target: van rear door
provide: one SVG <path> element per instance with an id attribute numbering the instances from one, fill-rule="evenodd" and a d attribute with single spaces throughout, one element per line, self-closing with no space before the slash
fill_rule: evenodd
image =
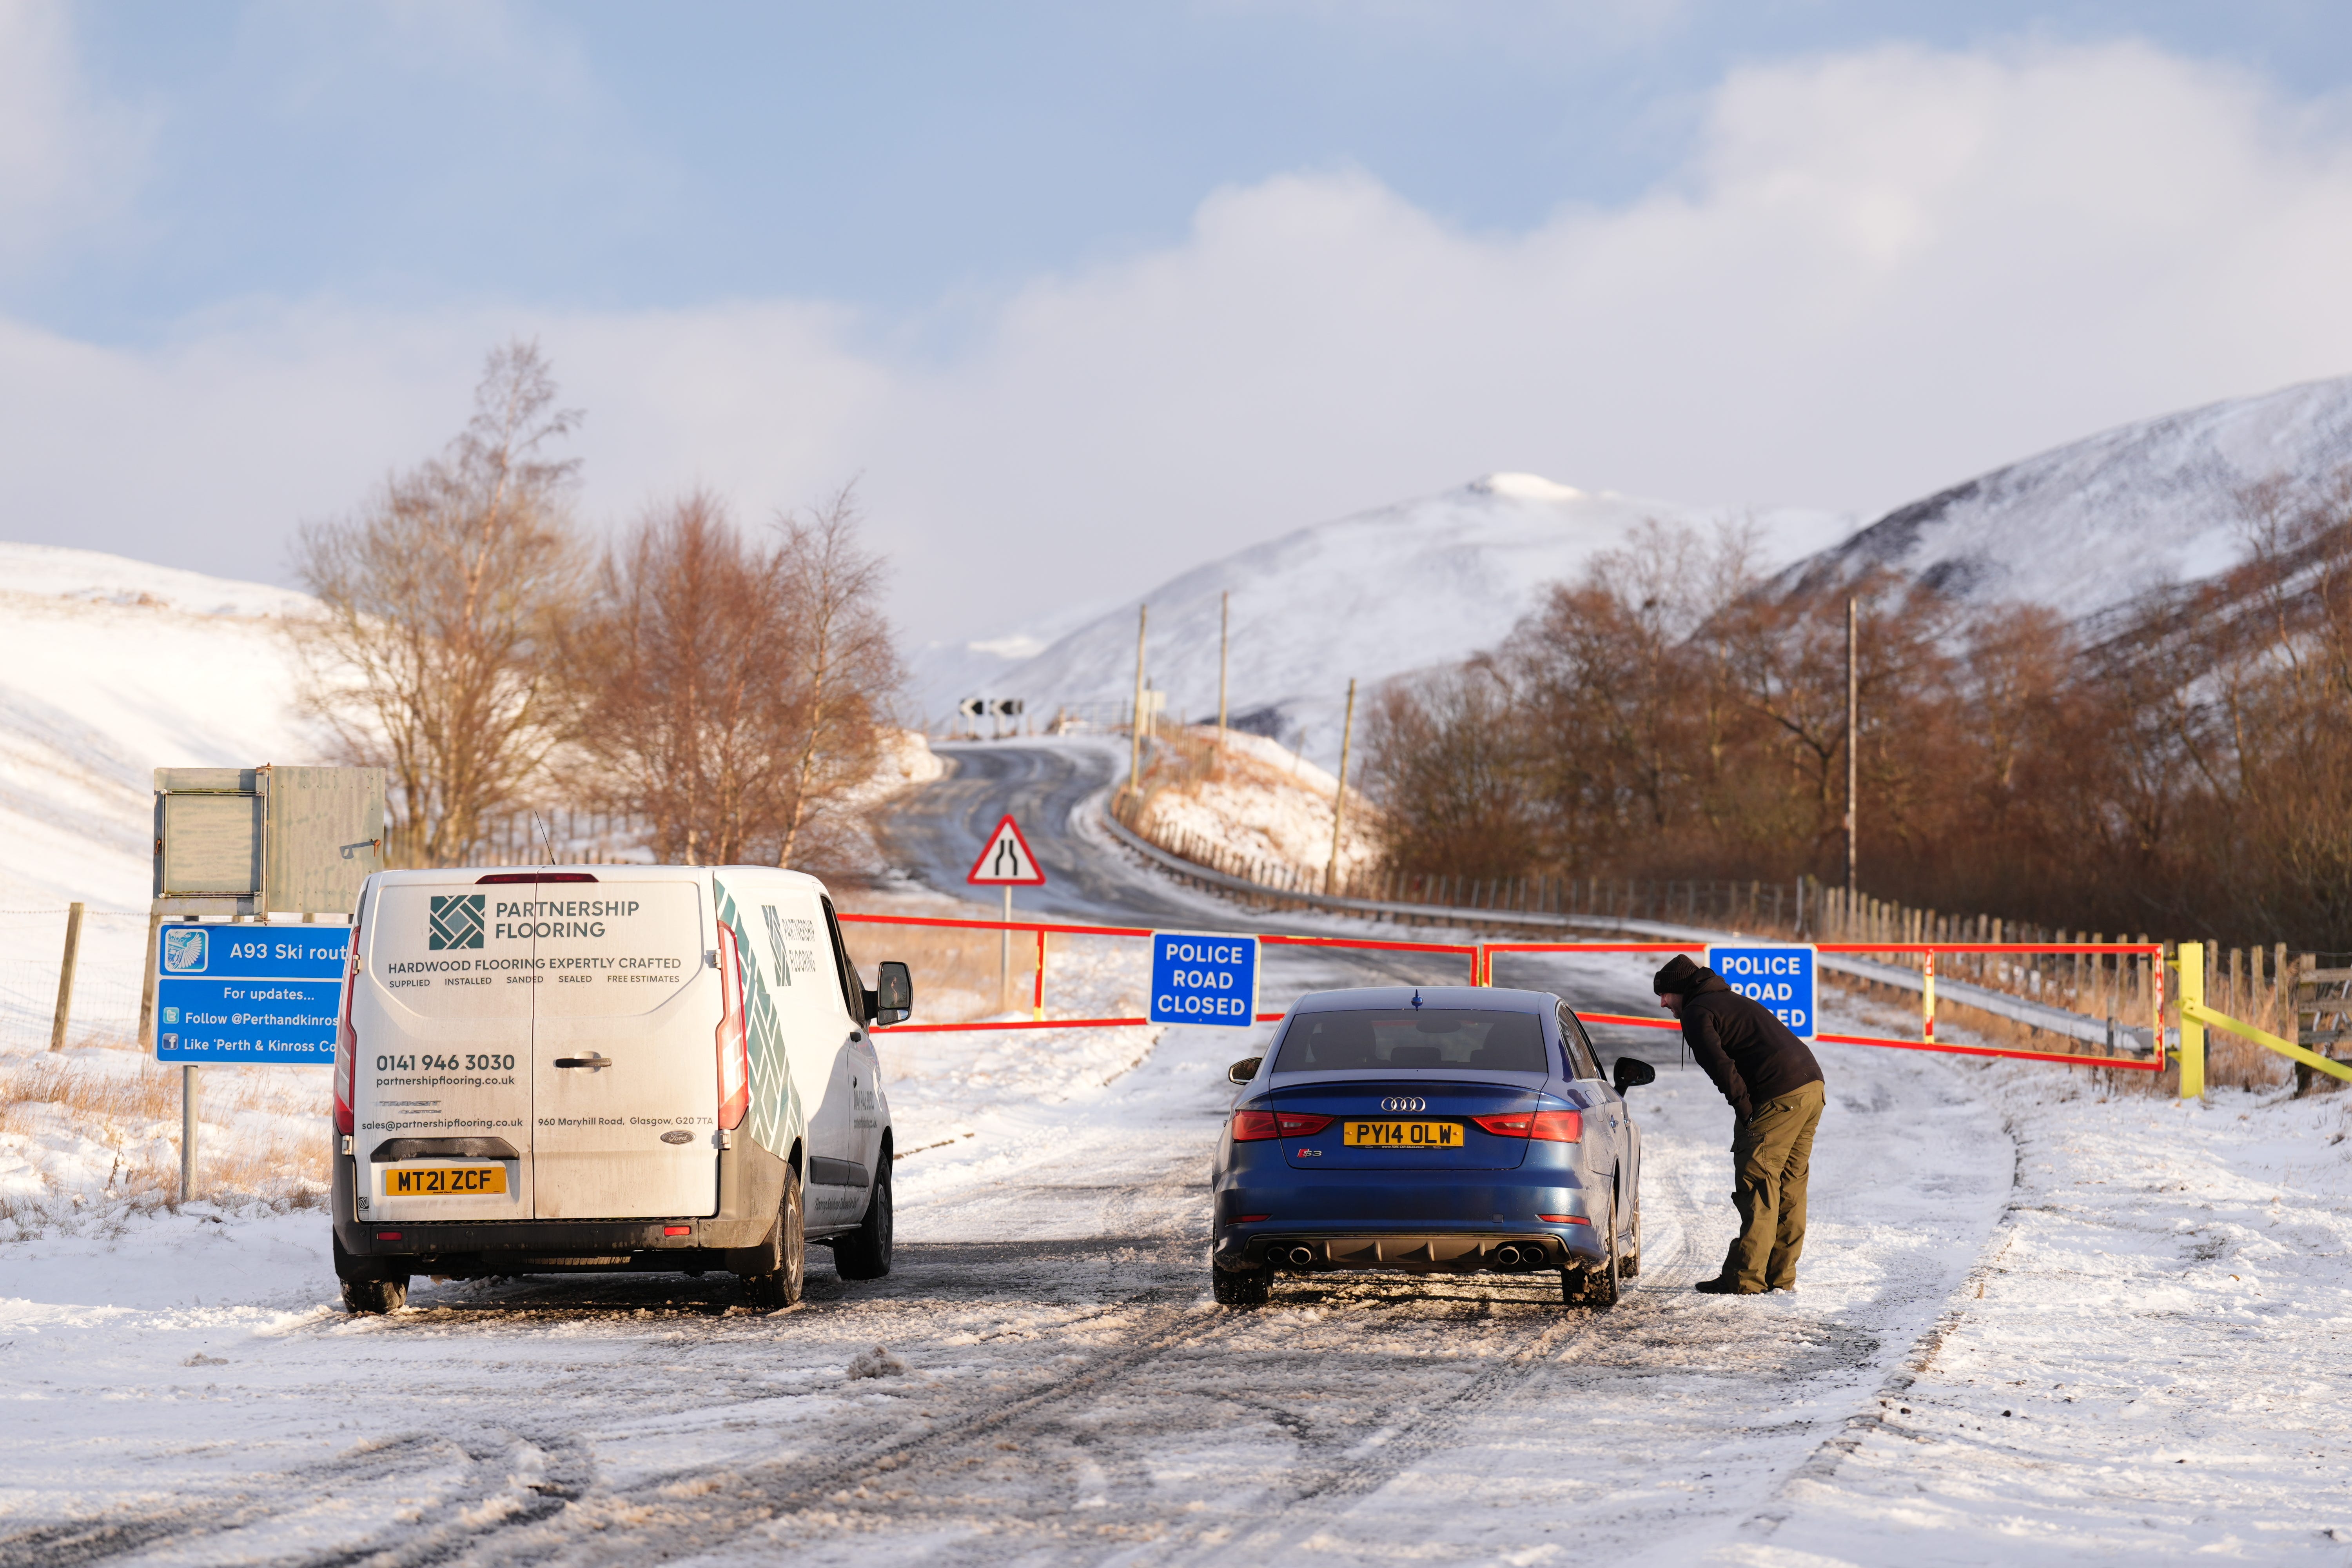
<path id="1" fill-rule="evenodd" d="M 718 1033 L 722 1013 L 714 924 L 700 880 L 683 874 L 675 878 L 520 884 L 491 888 L 490 926 L 534 945 L 536 1015 L 530 1068 L 535 1092 L 533 1215 L 541 1219 L 633 1218 L 707 1215 L 718 1210 Z"/>
<path id="2" fill-rule="evenodd" d="M 362 973 L 351 1005 L 356 1044 L 353 1069 L 357 1217 L 370 1222 L 520 1219 L 531 1215 L 532 1097 L 530 942 L 492 938 L 488 918 L 488 893 L 469 872 L 415 878 L 396 875 L 372 887 L 361 931 Z"/>

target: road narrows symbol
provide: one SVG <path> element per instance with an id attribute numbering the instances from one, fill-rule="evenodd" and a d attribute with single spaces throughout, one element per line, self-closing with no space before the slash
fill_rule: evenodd
<path id="1" fill-rule="evenodd" d="M 967 882 L 973 885 L 1043 885 L 1047 879 L 1013 816 L 1008 814 L 999 822 L 968 875 Z"/>

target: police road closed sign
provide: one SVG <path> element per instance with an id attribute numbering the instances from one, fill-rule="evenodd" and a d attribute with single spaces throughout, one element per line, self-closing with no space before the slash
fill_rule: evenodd
<path id="1" fill-rule="evenodd" d="M 1152 936 L 1150 1019 L 1154 1023 L 1195 1024 L 1239 1027 L 1254 1025 L 1257 1004 L 1258 942 L 1255 938 L 1218 933 L 1155 931 Z"/>
<path id="2" fill-rule="evenodd" d="M 161 927 L 157 947 L 155 1046 L 158 1061 L 189 1063 L 286 1063 L 331 1065 L 350 931 L 348 927 L 173 923 Z"/>
<path id="3" fill-rule="evenodd" d="M 1706 964 L 1735 991 L 1762 1004 L 1798 1037 L 1810 1039 L 1817 1036 L 1817 951 L 1811 944 L 1713 945 L 1706 950 Z"/>

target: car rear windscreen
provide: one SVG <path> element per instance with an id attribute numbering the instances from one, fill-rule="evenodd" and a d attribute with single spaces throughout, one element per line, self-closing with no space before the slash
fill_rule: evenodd
<path id="1" fill-rule="evenodd" d="M 1402 1008 L 1307 1012 L 1296 1016 L 1283 1036 L 1275 1067 L 1276 1072 L 1379 1069 L 1418 1070 L 1460 1068 L 1543 1074 L 1549 1071 L 1540 1017 L 1530 1014 L 1502 1011 Z"/>

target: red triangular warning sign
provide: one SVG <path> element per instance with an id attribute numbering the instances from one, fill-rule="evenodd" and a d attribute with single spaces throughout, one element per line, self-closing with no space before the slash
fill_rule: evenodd
<path id="1" fill-rule="evenodd" d="M 1042 885 L 1047 880 L 1042 868 L 1031 850 L 1013 816 L 1008 814 L 1002 819 L 968 875 L 967 882 L 976 885 Z"/>

